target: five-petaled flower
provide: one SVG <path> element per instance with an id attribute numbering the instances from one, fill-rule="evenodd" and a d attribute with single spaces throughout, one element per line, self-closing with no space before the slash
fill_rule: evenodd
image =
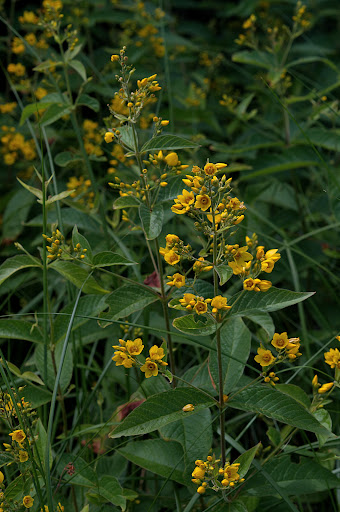
<path id="1" fill-rule="evenodd" d="M 145 364 L 140 368 L 143 373 L 144 371 L 146 379 L 147 378 L 149 378 L 153 376 L 157 376 L 158 374 L 158 367 L 157 363 L 151 360 L 151 358 L 146 358 Z"/>
<path id="2" fill-rule="evenodd" d="M 28 495 L 23 498 L 23 504 L 25 508 L 31 508 L 33 506 L 34 500 L 31 496 Z"/>
<path id="3" fill-rule="evenodd" d="M 17 443 L 21 445 L 26 438 L 26 435 L 23 430 L 19 429 L 18 429 L 9 434 L 12 438 L 12 441 L 16 441 Z"/>
<path id="4" fill-rule="evenodd" d="M 271 342 L 271 343 L 276 349 L 281 350 L 285 348 L 288 345 L 289 341 L 288 337 L 287 332 L 280 333 L 282 334 L 275 333 Z"/>
<path id="5" fill-rule="evenodd" d="M 256 362 L 260 364 L 262 367 L 266 367 L 272 364 L 276 359 L 273 355 L 270 350 L 267 350 L 260 346 L 257 350 L 258 354 L 254 358 Z"/>

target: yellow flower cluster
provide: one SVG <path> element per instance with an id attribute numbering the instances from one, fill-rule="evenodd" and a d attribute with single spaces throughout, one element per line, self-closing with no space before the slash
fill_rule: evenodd
<path id="1" fill-rule="evenodd" d="M 335 349 L 331 348 L 330 349 L 329 351 L 324 353 L 325 361 L 332 369 L 335 368 L 339 370 L 340 370 L 340 353 L 338 349 L 336 347 Z"/>
<path id="2" fill-rule="evenodd" d="M 44 234 L 42 236 L 47 242 L 51 244 L 50 246 L 46 246 L 46 248 L 49 253 L 47 258 L 52 261 L 63 256 L 66 259 L 75 258 L 84 259 L 87 251 L 87 249 L 81 247 L 80 243 L 78 243 L 72 247 L 66 244 L 64 237 L 60 231 L 57 228 L 56 231 L 53 231 L 50 237 Z"/>
<path id="3" fill-rule="evenodd" d="M 17 105 L 17 103 L 15 102 L 9 102 L 11 103 L 7 103 L 0 105 L 0 113 L 4 114 L 8 113 L 12 113 L 15 109 Z"/>
<path id="4" fill-rule="evenodd" d="M 201 314 L 210 313 L 215 314 L 221 311 L 227 311 L 232 307 L 227 305 L 227 298 L 220 295 L 213 298 L 204 299 L 204 298 L 191 293 L 185 293 L 183 298 L 179 299 L 179 304 L 183 307 L 188 311 L 195 311 L 196 314 Z M 211 312 L 208 306 L 211 306 Z"/>
<path id="5" fill-rule="evenodd" d="M 159 150 L 158 154 L 149 154 L 149 160 L 143 160 L 143 162 L 147 167 L 150 163 L 156 166 L 163 164 L 168 165 L 169 169 L 177 174 L 181 174 L 181 171 L 186 169 L 189 165 L 183 165 L 179 159 L 177 152 L 171 152 L 165 155 L 164 155 L 163 151 Z M 154 122 L 158 122 L 159 118 L 153 117 Z M 164 174 L 164 179 L 168 176 Z"/>
<path id="6" fill-rule="evenodd" d="M 166 362 L 161 360 L 165 357 L 164 349 L 155 345 L 149 349 L 149 357 L 146 358 L 144 364 L 136 357 L 142 353 L 144 346 L 141 338 L 137 338 L 134 340 L 127 340 L 119 339 L 120 345 L 112 346 L 115 350 L 112 360 L 116 363 L 116 366 L 123 366 L 126 368 L 139 367 L 141 371 L 145 373 L 145 377 L 149 378 L 153 376 L 157 376 L 160 368 L 167 366 Z"/>
<path id="7" fill-rule="evenodd" d="M 166 237 L 166 248 L 160 247 L 159 252 L 164 258 L 166 262 L 172 266 L 178 264 L 182 257 L 189 257 L 191 248 L 189 245 L 185 246 L 182 240 L 176 235 L 172 234 L 168 234 Z"/>
<path id="8" fill-rule="evenodd" d="M 277 358 L 278 362 L 282 362 L 283 360 L 288 359 L 291 361 L 302 355 L 299 350 L 300 350 L 300 340 L 298 337 L 294 338 L 288 338 L 287 332 L 282 332 L 281 334 L 275 333 L 271 342 L 273 346 L 278 352 Z M 271 366 L 276 360 L 272 353 L 269 349 L 265 349 L 262 345 L 257 349 L 257 354 L 254 359 L 258 363 L 263 367 Z"/>
<path id="9" fill-rule="evenodd" d="M 9 63 L 7 67 L 7 70 L 8 72 L 16 77 L 22 77 L 25 75 L 26 71 L 26 70 L 25 66 L 20 63 L 15 64 L 13 63 Z"/>
<path id="10" fill-rule="evenodd" d="M 24 136 L 20 133 L 16 132 L 15 127 L 2 126 L 1 129 L 3 133 L 1 136 L 1 144 L 2 142 L 1 152 L 3 155 L 4 163 L 7 165 L 12 165 L 18 160 L 22 158 L 25 160 L 30 161 L 34 160 L 36 157 L 35 145 L 33 139 L 29 140 L 25 140 Z"/>
<path id="11" fill-rule="evenodd" d="M 236 463 L 231 464 L 227 461 L 223 467 L 219 467 L 220 460 L 215 458 L 214 456 L 208 456 L 206 461 L 200 460 L 195 460 L 195 468 L 192 474 L 192 482 L 199 486 L 197 490 L 198 494 L 204 494 L 207 488 L 211 488 L 216 491 L 234 487 L 238 484 L 244 482 L 244 479 L 239 476 L 240 464 Z"/>
<path id="12" fill-rule="evenodd" d="M 94 155 L 98 157 L 103 155 L 103 151 L 100 146 L 102 139 L 98 129 L 98 123 L 87 119 L 85 119 L 83 123 L 83 127 L 84 133 L 83 137 L 85 150 L 88 155 Z"/>
<path id="13" fill-rule="evenodd" d="M 74 176 L 69 178 L 69 180 L 67 183 L 67 190 L 74 190 L 69 197 L 76 198 L 79 203 L 86 205 L 90 208 L 94 208 L 94 193 L 91 189 L 91 180 L 87 179 L 83 176 L 77 177 Z"/>

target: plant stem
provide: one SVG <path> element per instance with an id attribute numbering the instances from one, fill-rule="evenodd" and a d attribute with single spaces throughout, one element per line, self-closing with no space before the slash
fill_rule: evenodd
<path id="1" fill-rule="evenodd" d="M 221 459 L 222 467 L 225 463 L 225 450 L 226 452 L 225 443 L 225 415 L 223 410 L 225 406 L 223 396 L 223 372 L 222 359 L 221 340 L 220 331 L 221 327 L 219 327 L 216 332 L 217 352 L 218 367 L 219 389 L 219 397 L 220 419 L 220 437 Z M 218 294 L 218 275 L 216 270 L 217 256 L 217 237 L 215 221 L 215 216 L 213 212 L 213 224 L 214 228 L 213 243 L 213 260 L 214 270 L 213 274 L 214 282 L 214 296 L 216 297 Z M 218 316 L 216 320 L 219 320 Z"/>

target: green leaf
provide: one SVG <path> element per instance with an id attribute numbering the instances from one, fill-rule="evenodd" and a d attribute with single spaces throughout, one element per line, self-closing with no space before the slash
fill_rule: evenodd
<path id="1" fill-rule="evenodd" d="M 315 419 L 313 415 L 306 410 L 301 404 L 286 394 L 269 386 L 261 385 L 257 385 L 239 392 L 232 398 L 228 402 L 228 406 L 234 408 L 263 415 L 294 427 L 305 430 L 324 435 L 329 432 Z"/>
<path id="2" fill-rule="evenodd" d="M 227 264 L 221 264 L 217 266 L 216 265 L 215 269 L 220 279 L 219 283 L 220 285 L 221 286 L 227 282 L 232 276 L 233 275 L 233 271 L 231 267 Z"/>
<path id="3" fill-rule="evenodd" d="M 194 461 L 198 459 L 206 459 L 212 444 L 212 423 L 211 414 L 209 409 L 203 409 L 194 416 L 185 417 L 180 420 L 176 421 L 165 426 L 160 429 L 161 436 L 167 441 L 171 440 L 179 442 L 183 448 L 184 454 L 185 465 L 190 473 L 193 471 Z"/>
<path id="4" fill-rule="evenodd" d="M 182 377 L 180 382 L 178 383 L 178 387 L 189 387 L 194 386 L 209 393 L 209 394 L 214 395 L 216 394 L 216 387 L 213 386 L 211 378 L 208 367 L 207 360 L 200 365 L 195 365 L 188 369 Z"/>
<path id="5" fill-rule="evenodd" d="M 329 433 L 324 435 L 320 434 L 317 435 L 318 440 L 320 449 L 323 446 L 331 436 L 332 424 L 332 419 L 329 413 L 326 409 L 322 408 L 317 410 L 312 413 L 316 418 L 329 432 Z"/>
<path id="6" fill-rule="evenodd" d="M 30 371 L 26 371 L 22 374 L 20 370 L 16 365 L 8 361 L 7 362 L 8 367 L 13 374 L 20 378 L 29 382 L 33 382 L 44 386 L 44 382 L 34 373 Z"/>
<path id="7" fill-rule="evenodd" d="M 196 315 L 191 314 L 176 318 L 173 321 L 173 326 L 180 331 L 187 334 L 192 334 L 198 336 L 203 336 L 214 333 L 217 327 L 217 323 L 211 318 L 204 317 L 204 320 L 200 318 L 195 320 Z"/>
<path id="8" fill-rule="evenodd" d="M 272 319 L 269 313 L 263 312 L 258 312 L 254 313 L 250 313 L 245 315 L 244 316 L 249 319 L 253 322 L 261 326 L 266 332 L 268 336 L 268 341 L 272 339 L 275 333 L 275 327 Z"/>
<path id="9" fill-rule="evenodd" d="M 19 126 L 22 126 L 27 119 L 33 114 L 37 113 L 41 110 L 45 110 L 55 104 L 55 103 L 51 102 L 47 103 L 48 102 L 36 102 L 26 106 L 23 110 L 20 117 Z"/>
<path id="10" fill-rule="evenodd" d="M 62 66 L 63 64 L 63 62 L 61 61 L 57 61 L 57 62 L 50 59 L 47 60 L 42 62 L 33 68 L 34 71 L 44 71 L 53 67 Z"/>
<path id="11" fill-rule="evenodd" d="M 141 286 L 129 284 L 129 285 L 124 286 L 117 289 L 107 297 L 105 302 L 110 308 L 110 312 L 99 316 L 108 319 L 117 320 L 120 318 L 128 316 L 132 313 L 139 310 L 156 301 L 158 298 L 156 294 Z"/>
<path id="12" fill-rule="evenodd" d="M 48 266 L 53 269 L 72 283 L 79 288 L 83 287 L 83 293 L 104 294 L 110 293 L 101 287 L 95 280 L 91 275 L 88 279 L 88 272 L 84 269 L 76 264 L 66 261 L 57 260 Z M 87 279 L 86 284 L 83 286 L 86 279 Z"/>
<path id="13" fill-rule="evenodd" d="M 22 186 L 31 193 L 41 200 L 42 198 L 42 191 L 39 189 L 35 187 L 30 186 L 25 183 L 18 178 L 17 179 Z"/>
<path id="14" fill-rule="evenodd" d="M 232 297 L 229 303 L 232 307 L 229 314 L 231 316 L 245 316 L 256 313 L 259 311 L 269 312 L 276 311 L 303 301 L 312 296 L 316 292 L 295 292 L 288 290 L 272 287 L 266 292 L 242 291 Z"/>
<path id="15" fill-rule="evenodd" d="M 124 144 L 130 149 L 134 152 L 135 150 L 135 146 L 134 131 L 132 127 L 127 125 L 125 126 L 120 127 L 119 132 L 120 130 L 120 136 Z"/>
<path id="16" fill-rule="evenodd" d="M 157 203 L 151 212 L 147 206 L 142 203 L 139 207 L 139 214 L 142 224 L 145 235 L 147 240 L 152 240 L 158 237 L 162 229 L 164 214 L 163 208 L 162 204 Z"/>
<path id="17" fill-rule="evenodd" d="M 54 122 L 58 120 L 65 115 L 69 114 L 71 112 L 70 107 L 70 105 L 62 104 L 60 105 L 56 104 L 52 104 L 47 110 L 43 115 L 43 116 L 40 121 L 43 126 L 47 126 L 54 123 Z"/>
<path id="18" fill-rule="evenodd" d="M 65 59 L 67 62 L 76 57 L 81 50 L 83 46 L 83 44 L 78 44 L 72 49 L 68 48 L 65 53 Z"/>
<path id="19" fill-rule="evenodd" d="M 308 411 L 310 407 L 311 406 L 311 402 L 308 396 L 303 390 L 301 387 L 291 384 L 277 384 L 276 387 L 277 390 L 288 395 L 305 407 Z"/>
<path id="20" fill-rule="evenodd" d="M 137 263 L 127 259 L 119 254 L 114 253 L 110 251 L 104 251 L 95 255 L 93 259 L 93 264 L 97 267 L 115 266 L 118 265 L 123 266 L 132 265 L 136 265 Z"/>
<path id="21" fill-rule="evenodd" d="M 16 339 L 30 341 L 41 344 L 43 342 L 43 338 L 41 333 L 37 325 L 30 322 L 24 320 L 8 319 L 0 319 L 0 338 Z"/>
<path id="22" fill-rule="evenodd" d="M 85 67 L 81 61 L 74 59 L 68 62 L 68 65 L 74 69 L 81 77 L 84 80 L 82 81 L 86 81 L 87 79 L 86 71 Z"/>
<path id="23" fill-rule="evenodd" d="M 40 388 L 33 386 L 27 385 L 20 393 L 20 397 L 23 398 L 31 404 L 34 409 L 43 405 L 50 402 L 52 397 L 52 393 L 45 389 Z"/>
<path id="24" fill-rule="evenodd" d="M 45 465 L 45 457 L 48 440 L 46 431 L 42 423 L 39 417 L 35 429 L 35 441 L 33 445 L 33 449 L 38 451 L 38 456 L 43 465 Z M 49 446 L 49 464 L 51 469 L 53 462 L 53 458 L 51 446 Z M 45 468 L 46 471 L 46 465 Z"/>
<path id="25" fill-rule="evenodd" d="M 299 464 L 292 463 L 289 456 L 283 456 L 274 458 L 262 467 L 271 476 L 281 489 L 283 489 L 287 495 L 295 496 L 312 494 L 317 492 L 328 491 L 339 486 L 339 479 L 332 472 L 309 459 L 302 458 Z M 253 477 L 246 481 L 244 491 L 252 495 L 265 496 L 276 495 L 277 491 L 266 481 L 260 472 Z"/>
<path id="26" fill-rule="evenodd" d="M 112 503 L 112 504 L 120 507 L 124 511 L 126 508 L 126 500 L 123 489 L 116 478 L 112 476 L 107 475 L 100 478 L 99 483 L 99 487 L 94 491 L 104 498 L 108 502 Z M 135 493 L 135 497 L 137 497 L 137 493 Z"/>
<path id="27" fill-rule="evenodd" d="M 48 198 L 45 202 L 46 205 L 49 205 L 57 201 L 59 201 L 68 197 L 73 193 L 75 189 L 71 190 L 67 190 L 63 191 L 58 194 L 55 195 Z M 43 201 L 39 199 L 36 201 L 41 204 L 43 204 Z"/>
<path id="28" fill-rule="evenodd" d="M 261 441 L 259 443 L 245 452 L 240 455 L 234 462 L 235 463 L 240 463 L 240 468 L 238 472 L 241 478 L 243 478 L 247 473 L 250 467 L 252 462 L 255 457 L 258 450 L 261 445 Z"/>
<path id="29" fill-rule="evenodd" d="M 157 394 L 150 397 L 136 409 L 131 412 L 112 432 L 108 437 L 115 438 L 126 436 L 139 435 L 148 433 L 161 428 L 169 423 L 191 416 L 203 409 L 214 405 L 214 399 L 199 391 L 194 389 L 182 388 L 178 388 Z M 192 412 L 185 412 L 181 409 L 189 403 L 193 404 L 195 408 Z"/>
<path id="30" fill-rule="evenodd" d="M 75 459 L 73 454 L 63 453 L 60 457 L 58 465 L 58 473 L 63 476 L 63 480 L 67 483 L 71 481 L 73 485 L 77 485 L 88 488 L 92 488 L 98 485 L 98 478 L 96 473 L 91 466 L 83 459 L 77 455 Z M 69 475 L 64 469 L 69 462 L 74 465 L 75 471 L 73 475 Z"/>
<path id="31" fill-rule="evenodd" d="M 122 448 L 117 449 L 118 452 L 130 461 L 138 466 L 142 467 L 151 472 L 159 475 L 165 478 L 170 479 L 182 484 L 188 484 L 183 475 L 184 469 L 183 451 L 179 443 L 172 441 L 167 442 L 159 438 L 150 440 L 131 442 Z"/>
<path id="32" fill-rule="evenodd" d="M 32 257 L 25 255 L 18 255 L 13 257 L 6 260 L 0 267 L 0 285 L 8 278 L 13 274 L 18 271 L 25 268 L 34 267 L 42 268 L 41 264 L 37 258 Z"/>
<path id="33" fill-rule="evenodd" d="M 13 194 L 6 205 L 2 221 L 3 230 L 2 235 L 4 239 L 8 238 L 12 239 L 16 239 L 24 229 L 24 224 L 26 221 L 30 210 L 35 199 L 32 195 L 25 190 L 21 188 L 17 190 L 13 190 Z"/>
<path id="34" fill-rule="evenodd" d="M 113 209 L 124 209 L 130 207 L 136 207 L 140 206 L 141 202 L 138 199 L 131 195 L 127 195 L 129 196 L 123 196 L 116 199 L 113 204 Z"/>
<path id="35" fill-rule="evenodd" d="M 222 360 L 223 389 L 225 394 L 229 394 L 234 389 L 243 373 L 244 368 L 249 356 L 251 344 L 251 334 L 248 328 L 246 327 L 241 318 L 235 317 L 226 322 L 221 329 L 220 334 L 221 338 Z M 219 379 L 217 351 L 215 350 L 210 352 L 209 365 L 211 376 L 215 383 L 217 390 L 219 389 L 218 383 Z M 234 356 L 237 360 L 233 359 Z"/>
<path id="36" fill-rule="evenodd" d="M 61 374 L 60 383 L 61 391 L 65 391 L 69 385 L 71 381 L 73 372 L 73 363 L 72 350 L 70 344 L 67 349 L 65 358 Z M 44 383 L 51 389 L 53 389 L 55 381 L 55 369 L 53 364 L 50 350 L 48 350 L 47 357 L 47 382 Z M 42 378 L 44 381 L 44 346 L 40 344 L 36 347 L 35 352 L 35 362 L 36 366 L 39 371 Z M 54 354 L 55 360 L 56 372 L 60 366 L 60 362 L 62 350 L 62 344 L 60 343 L 56 345 Z"/>
<path id="37" fill-rule="evenodd" d="M 16 499 L 20 499 L 21 497 L 21 503 L 22 501 L 22 496 L 24 488 L 24 479 L 22 474 L 21 474 L 11 482 L 5 490 L 4 493 L 5 500 L 12 501 Z"/>
<path id="38" fill-rule="evenodd" d="M 267 52 L 261 51 L 253 51 L 245 50 L 236 53 L 232 55 L 232 61 L 244 64 L 248 64 L 263 68 L 270 70 L 275 69 L 275 62 L 272 55 Z"/>
<path id="39" fill-rule="evenodd" d="M 85 254 L 87 259 L 92 262 L 93 259 L 91 246 L 90 245 L 88 241 L 84 236 L 80 234 L 76 225 L 75 225 L 72 231 L 72 244 L 74 248 L 78 243 L 79 243 L 82 249 L 86 249 L 86 253 Z"/>
<path id="40" fill-rule="evenodd" d="M 147 142 L 143 145 L 140 151 L 142 153 L 163 150 L 173 150 L 193 148 L 198 148 L 199 146 L 198 144 L 187 139 L 173 135 L 161 135 L 153 138 Z"/>
<path id="41" fill-rule="evenodd" d="M 65 151 L 60 153 L 59 153 L 55 156 L 54 160 L 57 165 L 61 167 L 65 167 L 71 163 L 78 162 L 82 160 L 81 156 L 70 152 L 71 151 Z"/>
<path id="42" fill-rule="evenodd" d="M 88 95 L 83 93 L 77 99 L 76 103 L 77 107 L 79 105 L 86 106 L 92 110 L 96 112 L 98 112 L 100 108 L 100 105 L 97 99 Z"/>
<path id="43" fill-rule="evenodd" d="M 305 131 L 305 133 L 310 141 L 316 146 L 332 151 L 339 152 L 340 148 L 340 136 L 338 131 L 327 129 L 313 127 Z M 306 144 L 306 138 L 300 133 L 293 141 L 295 143 L 299 143 Z"/>

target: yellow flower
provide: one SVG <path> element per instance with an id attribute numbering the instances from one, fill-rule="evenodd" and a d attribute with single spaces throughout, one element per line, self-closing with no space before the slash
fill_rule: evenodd
<path id="1" fill-rule="evenodd" d="M 269 290 L 270 289 L 272 285 L 271 281 L 267 280 L 261 280 L 260 283 L 257 284 L 257 286 L 260 290 L 261 292 L 265 292 Z"/>
<path id="2" fill-rule="evenodd" d="M 22 444 L 25 439 L 26 439 L 26 435 L 23 430 L 19 430 L 21 429 L 17 430 L 16 430 L 9 434 L 12 438 L 12 441 L 16 441 L 18 444 Z"/>
<path id="3" fill-rule="evenodd" d="M 270 249 L 272 250 L 268 250 L 265 254 L 265 259 L 271 259 L 275 262 L 279 260 L 281 257 L 280 253 L 276 252 L 279 250 L 277 249 Z"/>
<path id="4" fill-rule="evenodd" d="M 170 286 L 175 286 L 178 288 L 185 286 L 185 276 L 184 276 L 179 273 L 176 273 L 172 276 L 167 276 L 171 281 L 166 284 Z"/>
<path id="5" fill-rule="evenodd" d="M 260 289 L 258 286 L 261 280 L 259 279 L 248 278 L 243 282 L 243 286 L 244 290 L 252 291 L 252 290 L 257 292 L 261 290 Z"/>
<path id="6" fill-rule="evenodd" d="M 25 508 L 31 508 L 33 506 L 34 500 L 31 496 L 28 495 L 23 498 L 23 504 Z"/>
<path id="7" fill-rule="evenodd" d="M 282 334 L 275 333 L 271 343 L 275 348 L 279 350 L 283 349 L 287 346 L 289 342 L 287 334 L 287 332 L 280 333 Z"/>
<path id="8" fill-rule="evenodd" d="M 28 459 L 28 453 L 26 451 L 20 450 L 19 453 L 19 459 L 21 463 L 23 463 L 27 461 Z"/>
<path id="9" fill-rule="evenodd" d="M 133 360 L 125 353 L 121 351 L 115 351 L 112 360 L 115 361 L 117 367 L 118 366 L 122 365 L 126 368 L 131 368 L 133 364 Z"/>
<path id="10" fill-rule="evenodd" d="M 327 364 L 331 366 L 331 368 L 335 368 L 336 367 L 340 369 L 340 353 L 338 349 L 333 349 L 331 348 L 328 352 L 324 353 L 325 361 Z"/>
<path id="11" fill-rule="evenodd" d="M 45 88 L 39 87 L 38 87 L 34 93 L 38 100 L 40 100 L 48 94 L 47 90 Z"/>
<path id="12" fill-rule="evenodd" d="M 227 305 L 227 298 L 224 297 L 220 295 L 218 295 L 213 298 L 211 302 L 212 310 L 213 313 L 217 313 L 217 311 L 221 309 L 224 310 L 228 310 L 232 307 Z"/>
<path id="13" fill-rule="evenodd" d="M 192 477 L 197 479 L 202 480 L 204 478 L 205 474 L 205 470 L 198 466 L 197 465 L 192 473 Z"/>
<path id="14" fill-rule="evenodd" d="M 208 195 L 202 194 L 204 195 L 197 195 L 195 204 L 195 208 L 198 208 L 202 210 L 202 211 L 206 211 L 211 205 L 211 200 Z"/>
<path id="15" fill-rule="evenodd" d="M 215 164 L 208 162 L 204 167 L 204 171 L 206 175 L 211 176 L 212 176 L 217 172 L 217 168 Z"/>
<path id="16" fill-rule="evenodd" d="M 333 387 L 334 383 L 335 382 L 324 383 L 318 390 L 318 393 L 321 394 L 323 394 L 330 390 Z"/>
<path id="17" fill-rule="evenodd" d="M 164 349 L 161 347 L 156 346 L 158 345 L 153 345 L 149 350 L 149 354 L 151 359 L 154 360 L 159 360 L 163 358 L 165 354 L 164 353 Z"/>
<path id="18" fill-rule="evenodd" d="M 258 363 L 263 367 L 269 366 L 270 365 L 274 362 L 276 358 L 273 355 L 270 350 L 267 350 L 262 347 L 261 347 L 257 349 L 258 355 L 256 355 L 254 359 Z"/>
<path id="19" fill-rule="evenodd" d="M 240 477 L 238 473 L 240 464 L 239 463 L 235 463 L 230 465 L 228 463 L 224 469 L 224 477 L 230 481 L 235 481 L 239 480 Z"/>
<path id="20" fill-rule="evenodd" d="M 4 480 L 4 475 L 0 470 L 0 486 L 3 482 Z"/>
<path id="21" fill-rule="evenodd" d="M 190 293 L 185 293 L 182 299 L 179 299 L 179 303 L 180 302 L 182 306 L 188 307 L 189 306 L 190 308 L 190 303 L 193 302 L 195 303 L 196 299 L 196 297 L 194 294 Z"/>
<path id="22" fill-rule="evenodd" d="M 153 376 L 157 376 L 158 374 L 158 367 L 157 363 L 156 363 L 149 358 L 147 358 L 144 365 L 140 368 L 143 373 L 144 371 L 146 379 L 147 378 L 149 378 Z"/>
<path id="23" fill-rule="evenodd" d="M 204 494 L 206 492 L 206 488 L 203 486 L 199 486 L 197 490 L 197 493 L 202 494 Z"/>
<path id="24" fill-rule="evenodd" d="M 274 267 L 274 260 L 270 259 L 265 259 L 265 260 L 261 262 L 261 270 L 267 273 L 271 273 Z"/>
<path id="25" fill-rule="evenodd" d="M 107 143 L 111 143 L 114 139 L 114 134 L 111 132 L 106 132 L 104 138 L 105 142 Z"/>
<path id="26" fill-rule="evenodd" d="M 111 55 L 111 60 L 112 62 L 119 61 L 120 58 L 119 55 L 113 54 L 115 55 Z"/>
<path id="27" fill-rule="evenodd" d="M 179 161 L 177 153 L 173 152 L 170 152 L 165 158 L 166 163 L 171 167 L 173 167 L 177 166 Z"/>
<path id="28" fill-rule="evenodd" d="M 228 265 L 232 268 L 233 272 L 234 275 L 238 275 L 244 272 L 246 268 L 239 265 L 235 262 L 228 262 Z"/>
<path id="29" fill-rule="evenodd" d="M 144 347 L 143 343 L 142 345 L 142 340 L 141 338 L 137 338 L 133 341 L 129 340 L 126 341 L 126 348 L 129 354 L 132 355 L 139 355 L 142 351 Z"/>
<path id="30" fill-rule="evenodd" d="M 183 205 L 186 206 L 193 204 L 195 199 L 194 193 L 190 191 L 190 192 L 185 189 L 182 190 L 182 195 L 178 195 L 177 197 L 177 201 Z"/>
<path id="31" fill-rule="evenodd" d="M 174 244 L 178 242 L 179 242 L 179 237 L 177 235 L 171 234 L 167 234 L 166 237 L 166 243 L 170 245 L 170 244 Z"/>
<path id="32" fill-rule="evenodd" d="M 171 265 L 173 265 L 177 264 L 180 260 L 180 256 L 172 250 L 169 250 L 164 256 L 165 261 Z"/>
<path id="33" fill-rule="evenodd" d="M 233 255 L 233 257 L 238 266 L 245 266 L 247 262 L 252 260 L 253 256 L 249 253 L 247 252 L 248 248 L 248 246 L 237 248 L 236 251 Z"/>
<path id="34" fill-rule="evenodd" d="M 12 52 L 16 54 L 19 54 L 25 52 L 25 45 L 19 37 L 14 37 L 12 43 Z"/>
<path id="35" fill-rule="evenodd" d="M 190 412 L 194 410 L 194 405 L 192 404 L 188 404 L 186 405 L 181 409 L 185 412 Z"/>
<path id="36" fill-rule="evenodd" d="M 203 314 L 207 312 L 207 303 L 200 300 L 198 300 L 195 305 L 194 308 L 197 314 Z"/>

